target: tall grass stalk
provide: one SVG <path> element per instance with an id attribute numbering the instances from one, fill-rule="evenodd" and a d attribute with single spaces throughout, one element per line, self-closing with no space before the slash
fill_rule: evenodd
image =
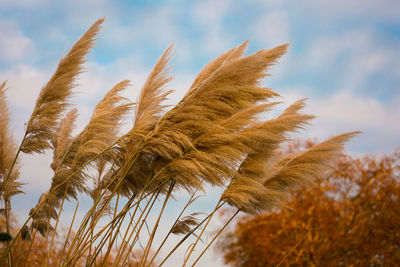
<path id="1" fill-rule="evenodd" d="M 202 229 L 195 242 L 191 247 L 186 258 L 185 259 L 183 265 L 186 265 L 186 263 L 190 257 L 190 256 L 200 239 L 211 220 L 216 211 L 218 210 L 221 203 L 221 200 L 219 200 L 214 209 L 210 214 L 209 218 L 207 220 L 205 225 Z"/>
<path id="2" fill-rule="evenodd" d="M 151 259 L 149 263 L 150 266 L 154 260 L 167 240 L 170 235 L 171 235 L 172 231 L 179 221 L 183 214 L 187 208 L 195 199 L 195 195 L 197 192 L 195 191 L 191 196 L 189 200 L 188 200 L 186 204 L 183 208 L 180 213 L 177 217 L 171 228 L 161 243 Z"/>
<path id="3" fill-rule="evenodd" d="M 201 253 L 193 263 L 192 266 L 193 266 L 197 263 L 207 250 L 220 235 L 234 218 L 235 218 L 238 213 L 239 215 L 240 210 L 238 209 L 225 224 L 224 224 L 213 238 L 202 251 Z"/>

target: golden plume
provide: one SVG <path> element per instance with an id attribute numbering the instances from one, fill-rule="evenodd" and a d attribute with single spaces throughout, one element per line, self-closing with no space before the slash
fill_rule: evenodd
<path id="1" fill-rule="evenodd" d="M 192 93 L 203 81 L 209 77 L 224 63 L 234 59 L 239 58 L 243 55 L 247 48 L 248 42 L 248 40 L 240 45 L 224 53 L 213 60 L 204 67 L 198 75 L 192 84 L 188 92 L 188 94 Z"/>
<path id="2" fill-rule="evenodd" d="M 193 213 L 190 215 L 188 215 L 184 217 L 178 221 L 174 224 L 170 231 L 174 234 L 186 234 L 190 232 L 192 226 L 196 226 L 199 224 L 199 220 L 195 217 L 200 213 Z"/>
<path id="3" fill-rule="evenodd" d="M 78 115 L 77 113 L 77 109 L 72 109 L 61 121 L 54 137 L 52 141 L 53 151 L 53 161 L 51 164 L 51 168 L 55 171 L 59 168 L 63 157 L 72 141 L 71 133 L 74 128 L 74 123 Z"/>
<path id="4" fill-rule="evenodd" d="M 171 44 L 168 48 L 158 60 L 143 86 L 140 93 L 139 98 L 135 107 L 135 118 L 133 127 L 126 135 L 124 139 L 117 146 L 117 156 L 113 162 L 113 168 L 106 174 L 106 178 L 103 183 L 103 186 L 107 186 L 110 181 L 114 178 L 114 174 L 137 152 L 138 146 L 149 132 L 153 130 L 166 106 L 162 104 L 173 90 L 166 90 L 166 85 L 172 78 L 169 74 L 169 69 L 168 64 L 170 60 L 173 47 Z M 118 192 L 124 195 L 128 195 L 137 188 L 136 183 L 127 183 L 127 180 L 123 180 L 124 185 L 120 187 Z M 119 180 L 114 179 L 114 184 L 119 182 Z M 135 180 L 141 179 L 137 177 Z"/>
<path id="5" fill-rule="evenodd" d="M 11 197 L 20 193 L 24 193 L 19 188 L 24 184 L 17 181 L 19 177 L 20 173 L 20 165 L 18 160 L 14 163 L 16 153 L 17 149 L 13 136 L 10 130 L 10 115 L 7 102 L 5 93 L 6 91 L 5 86 L 7 82 L 3 82 L 0 86 L 0 179 L 3 196 L 2 196 L 9 210 L 10 201 Z M 10 174 L 9 172 L 12 165 L 13 167 Z"/>
<path id="6" fill-rule="evenodd" d="M 165 90 L 167 83 L 171 81 L 172 77 L 169 74 L 170 69 L 167 65 L 171 59 L 171 55 L 173 46 L 171 44 L 159 59 L 151 72 L 142 88 L 135 110 L 135 119 L 132 131 L 143 130 L 148 131 L 153 128 L 159 119 L 160 114 L 166 106 L 160 104 L 165 101 L 167 96 L 173 91 L 171 90 Z"/>
<path id="7" fill-rule="evenodd" d="M 241 110 L 250 106 L 259 101 L 278 95 L 270 90 L 259 87 L 259 80 L 266 76 L 265 71 L 268 67 L 275 63 L 278 58 L 286 52 L 287 45 L 283 45 L 269 50 L 262 50 L 246 57 L 234 59 L 225 63 L 200 84 L 198 88 L 194 91 L 189 91 L 181 101 L 172 110 L 168 112 L 161 118 L 154 131 L 145 142 L 142 149 L 143 152 L 153 154 L 165 159 L 172 159 L 179 155 L 188 149 L 193 147 L 192 141 L 201 135 L 212 129 L 216 123 L 229 117 Z"/>
<path id="8" fill-rule="evenodd" d="M 275 103 L 256 106 L 244 110 L 225 120 L 215 127 L 213 131 L 210 131 L 196 139 L 194 142 L 195 149 L 187 151 L 184 155 L 173 160 L 163 168 L 162 172 L 157 175 L 160 177 L 171 177 L 176 181 L 178 186 L 182 186 L 189 190 L 196 189 L 202 190 L 205 182 L 215 186 L 223 186 L 231 180 L 237 169 L 248 155 L 263 151 L 264 155 L 271 153 L 276 149 L 281 142 L 285 141 L 288 133 L 295 131 L 310 120 L 313 116 L 297 113 L 304 103 L 302 99 L 285 110 L 279 117 L 263 122 L 254 121 L 254 116 L 263 111 L 272 107 Z M 235 118 L 238 124 L 233 124 Z"/>
<path id="9" fill-rule="evenodd" d="M 93 47 L 95 38 L 101 28 L 104 18 L 96 21 L 75 44 L 71 49 L 66 56 L 61 59 L 56 70 L 46 85 L 42 88 L 31 116 L 27 124 L 25 136 L 21 149 L 23 153 L 41 153 L 45 150 L 51 147 L 51 142 L 54 138 L 58 120 L 64 110 L 68 107 L 70 99 L 73 93 L 73 89 L 76 85 L 75 81 L 78 74 L 82 72 L 83 68 L 82 66 L 85 61 L 84 57 L 89 51 Z"/>
<path id="10" fill-rule="evenodd" d="M 122 118 L 131 110 L 133 104 L 129 103 L 127 99 L 119 94 L 128 87 L 130 81 L 126 80 L 119 83 L 112 88 L 96 106 L 89 122 L 79 135 L 75 137 L 65 154 L 59 169 L 55 173 L 52 184 L 52 189 L 61 183 L 77 170 L 85 163 L 98 154 L 102 152 L 112 144 L 116 140 Z M 78 192 L 86 192 L 85 181 L 87 176 L 83 170 L 75 174 L 73 178 L 69 180 L 69 188 L 67 192 L 67 196 L 71 196 L 75 198 Z M 104 153 L 108 157 L 113 157 L 115 153 Z M 62 194 L 64 190 L 60 188 L 58 194 Z M 67 184 L 64 184 L 64 189 Z"/>
<path id="11" fill-rule="evenodd" d="M 340 156 L 345 142 L 355 136 L 359 132 L 352 132 L 343 134 L 333 137 L 302 152 L 291 154 L 274 163 L 268 161 L 269 157 L 265 157 L 262 152 L 250 155 L 246 159 L 242 164 L 238 170 L 233 181 L 224 192 L 221 199 L 231 205 L 247 213 L 254 214 L 277 207 L 286 199 L 290 196 L 290 189 L 294 189 L 301 185 L 311 183 L 325 171 L 329 166 L 329 162 Z"/>
<path id="12" fill-rule="evenodd" d="M 190 170 L 213 172 L 212 178 L 219 176 L 217 168 L 214 172 L 211 168 L 205 168 L 192 160 L 181 161 L 186 152 L 192 152 L 196 150 L 195 140 L 203 135 L 214 131 L 218 124 L 239 112 L 253 106 L 260 101 L 264 101 L 278 95 L 268 89 L 260 87 L 260 79 L 268 75 L 264 72 L 272 65 L 286 52 L 287 44 L 268 50 L 262 50 L 254 54 L 241 58 L 246 46 L 246 42 L 214 61 L 211 65 L 207 65 L 190 90 L 178 104 L 161 118 L 152 132 L 147 135 L 138 150 L 138 157 L 133 165 L 127 178 L 133 184 L 140 188 L 145 184 L 148 178 L 153 176 L 161 170 L 176 173 L 176 166 Z M 197 176 L 190 175 L 194 172 L 183 172 L 179 175 L 184 175 L 187 182 L 181 185 L 185 187 L 192 184 L 192 188 L 201 187 Z M 233 153 L 236 148 L 232 146 L 225 146 L 223 154 Z M 213 161 L 207 153 L 203 153 L 201 157 L 206 159 L 209 165 L 213 165 Z M 175 179 L 168 175 L 156 174 L 160 177 Z M 221 184 L 221 181 L 216 181 L 211 183 Z M 168 163 L 170 170 L 165 169 Z M 225 159 L 215 159 L 220 162 Z M 254 114 L 259 113 L 254 110 Z M 220 178 L 217 180 L 225 180 Z"/>
<path id="13" fill-rule="evenodd" d="M 46 215 L 53 218 L 56 214 L 55 210 L 64 196 L 65 195 L 68 200 L 70 197 L 77 198 L 78 192 L 82 192 L 89 193 L 90 191 L 87 187 L 86 180 L 91 176 L 84 170 L 88 168 L 80 169 L 82 165 L 88 162 L 95 156 L 103 151 L 115 142 L 121 121 L 124 117 L 131 109 L 133 104 L 128 102 L 126 98 L 119 94 L 128 87 L 129 81 L 126 80 L 119 83 L 112 88 L 96 106 L 89 122 L 79 135 L 75 137 L 66 151 L 52 179 L 52 183 L 50 189 L 46 195 L 47 199 L 46 204 L 41 207 L 34 215 L 34 219 L 42 219 Z M 115 154 L 111 151 L 104 154 L 109 162 Z"/>

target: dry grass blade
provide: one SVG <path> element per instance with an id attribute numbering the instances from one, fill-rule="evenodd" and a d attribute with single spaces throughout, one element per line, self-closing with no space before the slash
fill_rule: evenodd
<path id="1" fill-rule="evenodd" d="M 238 140 L 250 149 L 248 152 L 251 153 L 261 152 L 263 153 L 270 152 L 276 149 L 280 143 L 287 141 L 288 133 L 295 132 L 305 127 L 314 116 L 300 113 L 298 112 L 304 107 L 305 98 L 297 101 L 284 110 L 278 117 L 264 122 L 259 122 L 243 130 L 238 137 Z"/>
<path id="2" fill-rule="evenodd" d="M 236 132 L 244 129 L 257 121 L 257 116 L 263 113 L 272 109 L 276 105 L 280 102 L 271 102 L 273 103 L 255 105 L 248 108 L 242 110 L 228 118 L 222 121 L 219 126 L 223 128 L 224 131 L 232 132 Z"/>
<path id="3" fill-rule="evenodd" d="M 112 88 L 96 106 L 89 122 L 80 134 L 74 139 L 66 153 L 60 169 L 54 175 L 52 187 L 60 183 L 70 175 L 74 171 L 78 169 L 81 165 L 103 151 L 116 140 L 120 124 L 125 115 L 131 110 L 132 106 L 125 97 L 120 96 L 119 93 L 128 87 L 129 81 L 126 80 L 119 83 Z M 84 186 L 87 175 L 82 172 L 75 175 L 70 181 L 69 190 L 76 191 L 87 192 Z M 76 197 L 76 193 L 68 192 L 67 196 Z M 113 157 L 112 153 L 106 153 L 106 157 Z"/>
<path id="4" fill-rule="evenodd" d="M 129 86 L 129 80 L 124 80 L 113 87 L 96 106 L 89 123 L 78 137 L 73 142 L 78 145 L 77 153 L 73 160 L 72 165 L 78 166 L 83 162 L 85 162 L 97 154 L 101 152 L 114 142 L 117 138 L 120 126 L 123 119 L 132 108 L 133 104 L 126 98 L 119 94 Z"/>
<path id="5" fill-rule="evenodd" d="M 55 229 L 50 225 L 48 224 L 48 220 L 46 219 L 36 219 L 32 221 L 32 227 L 38 230 L 39 232 L 42 236 L 46 236 L 46 234 L 48 231 L 51 232 Z"/>
<path id="6" fill-rule="evenodd" d="M 45 150 L 51 147 L 51 141 L 54 137 L 55 131 L 57 126 L 57 122 L 62 112 L 68 107 L 70 98 L 72 94 L 72 90 L 75 86 L 75 80 L 77 75 L 82 72 L 83 68 L 82 66 L 85 61 L 84 57 L 89 51 L 93 47 L 95 38 L 101 28 L 104 19 L 100 19 L 95 22 L 75 44 L 66 56 L 60 60 L 58 67 L 46 85 L 42 89 L 37 100 L 32 114 L 27 124 L 26 137 L 23 142 L 21 149 L 24 153 L 41 153 Z"/>
<path id="7" fill-rule="evenodd" d="M 190 215 L 184 217 L 180 220 L 172 227 L 171 232 L 171 233 L 176 234 L 186 234 L 190 232 L 191 230 L 191 226 L 193 226 L 198 225 L 199 221 L 198 220 L 195 216 L 199 214 L 198 213 L 194 213 Z"/>
<path id="8" fill-rule="evenodd" d="M 112 191 L 108 191 L 101 197 L 102 194 L 104 174 L 106 172 L 106 168 L 108 163 L 107 158 L 101 157 L 95 161 L 94 165 L 97 172 L 97 177 L 93 177 L 94 185 L 89 194 L 93 201 L 95 203 L 98 198 L 101 198 L 95 209 L 92 217 L 95 218 L 98 216 L 111 215 L 113 208 L 110 201 L 107 200 L 112 196 Z"/>
<path id="9" fill-rule="evenodd" d="M 20 188 L 24 184 L 18 181 L 20 173 L 20 163 L 16 156 L 17 154 L 17 147 L 15 143 L 14 138 L 10 130 L 9 123 L 10 125 L 10 115 L 5 93 L 6 91 L 5 86 L 7 82 L 3 82 L 0 86 L 0 185 L 1 189 L 0 200 L 4 200 L 4 209 L 6 230 L 8 235 L 11 233 L 10 228 L 10 222 L 11 200 L 12 197 L 17 194 L 24 193 Z"/>
<path id="10" fill-rule="evenodd" d="M 28 225 L 24 225 L 21 230 L 21 236 L 22 240 L 28 241 L 32 241 L 32 236 L 31 238 L 30 232 L 27 226 Z"/>

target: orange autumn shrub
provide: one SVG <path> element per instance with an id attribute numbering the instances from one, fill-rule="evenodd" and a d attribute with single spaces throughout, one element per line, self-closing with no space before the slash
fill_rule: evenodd
<path id="1" fill-rule="evenodd" d="M 400 185 L 399 164 L 400 155 L 398 151 L 388 155 L 366 155 L 360 158 L 343 158 L 335 164 L 334 168 L 324 176 L 318 177 L 316 186 L 297 190 L 289 203 L 280 209 L 254 217 L 242 217 L 233 230 L 225 235 L 219 243 L 219 249 L 223 252 L 225 262 L 233 266 L 302 266 L 396 266 L 400 261 Z"/>

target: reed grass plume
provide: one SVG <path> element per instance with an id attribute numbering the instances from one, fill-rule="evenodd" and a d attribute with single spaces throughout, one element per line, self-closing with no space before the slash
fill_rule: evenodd
<path id="1" fill-rule="evenodd" d="M 83 71 L 83 64 L 85 61 L 84 57 L 90 50 L 94 44 L 95 37 L 98 33 L 104 20 L 103 18 L 95 22 L 75 44 L 67 54 L 66 56 L 61 59 L 56 70 L 46 85 L 42 88 L 31 116 L 27 124 L 26 133 L 21 150 L 25 153 L 41 153 L 45 150 L 51 148 L 51 141 L 54 137 L 57 122 L 62 113 L 69 105 L 69 101 L 73 93 L 73 89 L 76 85 L 76 76 Z"/>
<path id="2" fill-rule="evenodd" d="M 74 122 L 78 116 L 77 109 L 72 109 L 60 122 L 58 128 L 54 137 L 52 140 L 53 154 L 53 162 L 51 163 L 51 167 L 55 172 L 59 168 L 64 155 L 66 154 L 67 150 L 71 143 L 72 143 L 73 139 L 71 135 L 74 128 Z"/>
<path id="3" fill-rule="evenodd" d="M 10 128 L 10 115 L 8 106 L 6 98 L 6 82 L 3 82 L 0 86 L 0 177 L 1 187 L 3 190 L 3 199 L 6 204 L 6 208 L 10 210 L 10 202 L 11 198 L 15 195 L 23 192 L 21 189 L 22 183 L 18 181 L 21 166 L 18 158 L 15 163 L 13 163 L 17 152 L 17 146 L 15 142 L 14 137 Z"/>
<path id="4" fill-rule="evenodd" d="M 239 168 L 237 173 L 232 182 L 224 192 L 221 199 L 231 205 L 245 212 L 252 214 L 257 214 L 263 211 L 267 211 L 280 206 L 284 200 L 290 197 L 290 189 L 294 189 L 302 185 L 313 183 L 314 179 L 321 176 L 325 170 L 329 168 L 329 162 L 340 156 L 345 142 L 357 135 L 360 132 L 351 132 L 333 137 L 304 151 L 290 154 L 276 162 L 271 163 L 268 156 L 261 151 L 259 153 L 249 155 Z"/>
<path id="5" fill-rule="evenodd" d="M 96 106 L 94 110 L 91 118 L 86 127 L 72 141 L 64 156 L 60 167 L 55 173 L 52 184 L 52 188 L 54 188 L 66 179 L 84 163 L 90 161 L 91 158 L 102 152 L 112 144 L 117 138 L 122 119 L 132 109 L 132 104 L 124 97 L 119 94 L 129 86 L 129 81 L 125 80 L 115 85 Z M 87 175 L 82 170 L 74 175 L 70 180 L 67 195 L 76 198 L 78 192 L 87 192 L 85 185 Z M 106 153 L 105 156 L 113 157 L 113 153 Z"/>
<path id="6" fill-rule="evenodd" d="M 187 174 L 183 179 L 176 178 L 177 186 L 189 189 L 203 189 L 203 183 L 199 181 L 197 176 L 187 172 L 182 168 L 177 171 L 176 166 L 182 166 L 189 170 L 201 169 L 209 172 L 213 172 L 211 168 L 213 155 L 205 152 L 201 155 L 207 157 L 206 161 L 207 167 L 199 166 L 198 162 L 191 160 L 183 162 L 185 155 L 199 148 L 194 145 L 195 140 L 213 131 L 220 122 L 247 108 L 254 106 L 258 102 L 266 100 L 278 95 L 269 89 L 261 87 L 260 80 L 266 76 L 266 70 L 277 61 L 277 59 L 285 53 L 287 45 L 279 46 L 269 50 L 262 50 L 254 54 L 245 57 L 241 57 L 246 47 L 247 42 L 221 56 L 205 67 L 188 92 L 180 102 L 163 116 L 156 125 L 153 131 L 147 136 L 138 150 L 139 157 L 133 165 L 132 170 L 140 169 L 142 179 L 147 179 L 155 174 L 162 179 Z M 215 185 L 223 185 L 227 178 L 216 173 L 211 183 Z M 230 153 L 229 149 L 226 147 L 225 153 Z M 205 174 L 200 178 L 207 179 Z M 221 157 L 218 161 L 225 161 Z M 229 167 L 226 161 L 225 167 Z M 162 182 L 157 180 L 156 184 Z"/>
<path id="7" fill-rule="evenodd" d="M 195 213 L 194 214 L 188 215 L 179 220 L 171 229 L 171 233 L 176 234 L 186 234 L 190 232 L 191 228 L 191 227 L 196 226 L 199 224 L 199 220 L 195 217 L 199 214 Z"/>
<path id="8" fill-rule="evenodd" d="M 87 181 L 91 176 L 80 167 L 85 163 L 90 162 L 90 159 L 103 152 L 118 139 L 119 128 L 124 117 L 132 108 L 133 104 L 128 101 L 129 100 L 119 94 L 129 86 L 129 80 L 124 80 L 116 85 L 108 91 L 102 100 L 96 105 L 91 118 L 87 125 L 72 141 L 68 141 L 70 144 L 64 152 L 62 159 L 55 170 L 50 189 L 47 194 L 46 205 L 43 205 L 34 217 L 40 219 L 45 215 L 55 219 L 56 215 L 56 210 L 64 196 L 68 199 L 71 198 L 77 198 L 78 193 L 88 193 L 91 191 L 88 187 Z M 103 154 L 109 163 L 113 161 L 114 153 L 110 151 Z M 66 117 L 67 122 L 75 116 L 73 110 L 70 118 Z M 101 158 L 95 162 L 99 163 Z M 64 127 L 61 124 L 60 128 Z"/>
<path id="9" fill-rule="evenodd" d="M 103 187 L 112 183 L 112 187 L 120 181 L 115 178 L 113 182 L 113 177 L 122 167 L 126 168 L 128 162 L 138 150 L 139 145 L 144 141 L 146 136 L 152 131 L 167 107 L 163 102 L 168 99 L 166 98 L 173 90 L 167 90 L 167 84 L 172 78 L 168 64 L 171 58 L 173 46 L 172 44 L 158 60 L 141 89 L 140 95 L 134 108 L 135 112 L 133 127 L 117 145 L 116 150 L 118 152 L 113 162 L 113 168 L 111 168 L 103 183 Z M 145 164 L 137 164 L 134 171 L 124 171 L 126 178 L 122 181 L 123 185 L 119 187 L 119 193 L 128 196 L 143 187 L 148 177 L 148 173 L 146 167 L 146 161 L 143 156 L 140 160 Z M 130 177 L 132 173 L 134 173 L 134 177 Z"/>

